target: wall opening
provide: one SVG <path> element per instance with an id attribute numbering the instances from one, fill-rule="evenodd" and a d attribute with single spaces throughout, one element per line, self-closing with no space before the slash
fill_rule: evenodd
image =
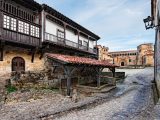
<path id="1" fill-rule="evenodd" d="M 19 57 L 14 57 L 12 60 L 12 71 L 17 71 L 17 72 L 21 71 L 25 71 L 25 60 L 23 58 Z"/>

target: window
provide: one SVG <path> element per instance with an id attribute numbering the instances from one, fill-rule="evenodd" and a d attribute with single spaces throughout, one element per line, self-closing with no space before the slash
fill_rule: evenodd
<path id="1" fill-rule="evenodd" d="M 25 34 L 29 34 L 29 24 L 25 23 L 24 24 L 24 32 Z"/>
<path id="2" fill-rule="evenodd" d="M 24 27 L 24 22 L 20 21 L 18 21 L 18 31 L 22 33 L 23 33 Z"/>
<path id="3" fill-rule="evenodd" d="M 131 58 L 130 60 L 129 58 L 129 62 L 132 62 Z"/>
<path id="4" fill-rule="evenodd" d="M 17 23 L 16 24 L 16 19 L 12 18 L 8 16 L 4 15 L 3 27 L 7 29 L 9 29 L 15 31 L 16 31 L 16 27 Z"/>
<path id="5" fill-rule="evenodd" d="M 57 34 L 58 40 L 64 41 L 64 39 L 65 33 L 62 31 L 58 29 Z"/>
<path id="6" fill-rule="evenodd" d="M 35 34 L 35 26 L 31 25 L 31 29 L 30 33 L 33 37 Z"/>
<path id="7" fill-rule="evenodd" d="M 4 16 L 4 20 L 3 27 L 9 29 L 10 27 L 10 17 L 5 15 Z"/>
<path id="8" fill-rule="evenodd" d="M 35 27 L 35 36 L 38 37 L 39 37 L 39 28 L 37 27 Z"/>
<path id="9" fill-rule="evenodd" d="M 81 48 L 82 44 L 82 40 L 79 40 L 79 45 Z"/>
<path id="10" fill-rule="evenodd" d="M 18 21 L 18 32 L 25 33 L 23 34 L 28 34 L 29 36 L 29 24 L 21 21 Z"/>
<path id="11" fill-rule="evenodd" d="M 16 26 L 17 24 L 16 21 L 17 23 L 16 19 L 12 18 L 11 19 L 11 30 L 16 31 Z"/>
<path id="12" fill-rule="evenodd" d="M 32 36 L 39 37 L 39 28 L 35 26 L 31 25 L 31 29 L 30 33 Z"/>

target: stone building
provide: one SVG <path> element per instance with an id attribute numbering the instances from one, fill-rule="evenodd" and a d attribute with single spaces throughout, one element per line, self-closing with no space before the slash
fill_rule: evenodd
<path id="1" fill-rule="evenodd" d="M 31 70 L 29 71 L 39 70 L 43 69 L 42 60 L 39 59 L 39 55 L 38 49 L 41 44 L 41 32 L 40 34 L 41 26 L 40 16 L 41 18 L 40 10 L 41 12 L 41 6 L 37 3 L 31 0 L 29 2 L 18 0 L 0 0 L 0 52 L 0 76 L 10 73 L 12 71 L 17 71 L 21 70 L 26 71 Z"/>
<path id="2" fill-rule="evenodd" d="M 111 63 L 113 63 L 113 59 L 112 58 L 109 54 L 108 51 L 109 53 L 109 48 L 104 46 L 98 45 L 96 46 L 98 50 L 98 59 L 100 60 L 104 60 L 105 61 L 106 60 L 110 62 Z"/>
<path id="3" fill-rule="evenodd" d="M 63 85 L 67 90 L 67 95 L 70 95 L 74 83 L 78 83 L 81 79 L 83 82 L 88 81 L 93 81 L 97 83 L 97 86 L 100 86 L 100 73 L 105 67 L 110 68 L 114 75 L 116 66 L 105 61 L 100 61 L 96 59 L 98 59 L 96 46 L 98 41 L 100 37 L 85 28 L 54 9 L 45 4 L 41 5 L 33 0 L 0 0 L 0 64 L 0 76 L 14 72 L 23 72 L 23 74 L 27 71 L 29 71 L 30 80 L 35 79 L 35 77 L 31 78 L 32 76 L 30 73 L 31 71 L 35 72 L 42 71 L 49 71 L 43 75 L 50 75 L 40 78 L 53 82 L 57 81 L 61 89 Z M 39 74 L 37 74 L 37 79 L 39 79 Z M 26 75 L 21 75 L 19 75 L 23 77 Z"/>
<path id="4" fill-rule="evenodd" d="M 103 47 L 99 45 L 98 47 L 99 51 L 99 59 L 104 60 L 110 59 L 108 60 L 113 62 L 112 63 L 116 64 L 116 65 L 124 67 L 123 66 L 127 67 L 125 66 L 154 66 L 154 55 L 153 44 L 149 43 L 146 44 L 142 44 L 137 47 L 137 50 L 121 51 L 109 52 L 107 48 L 107 51 L 105 48 L 107 47 Z"/>
<path id="5" fill-rule="evenodd" d="M 127 66 L 136 65 L 137 53 L 137 51 L 135 50 L 132 50 L 128 51 L 122 51 L 110 52 L 111 55 L 113 59 L 114 64 L 121 66 Z"/>
<path id="6" fill-rule="evenodd" d="M 147 44 L 142 44 L 137 47 L 137 54 L 138 52 L 137 57 L 137 65 L 152 66 L 154 66 L 154 49 L 153 44 L 149 43 Z"/>

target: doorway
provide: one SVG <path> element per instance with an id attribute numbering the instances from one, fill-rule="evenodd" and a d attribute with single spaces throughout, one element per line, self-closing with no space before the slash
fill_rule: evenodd
<path id="1" fill-rule="evenodd" d="M 121 66 L 124 66 L 125 65 L 124 62 L 121 62 Z"/>
<path id="2" fill-rule="evenodd" d="M 25 60 L 23 58 L 19 57 L 14 57 L 12 60 L 12 71 L 17 71 L 17 72 L 21 71 L 25 71 Z"/>

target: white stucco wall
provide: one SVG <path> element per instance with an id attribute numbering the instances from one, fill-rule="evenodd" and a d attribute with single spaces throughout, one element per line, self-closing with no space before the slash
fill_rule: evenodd
<path id="1" fill-rule="evenodd" d="M 84 37 L 80 35 L 79 38 L 81 41 L 82 39 L 82 45 L 84 45 L 84 41 L 88 42 L 88 38 Z"/>
<path id="2" fill-rule="evenodd" d="M 96 46 L 96 42 L 91 40 L 89 40 L 89 46 L 90 48 L 94 48 Z"/>
<path id="3" fill-rule="evenodd" d="M 46 24 L 45 28 L 45 32 L 46 32 L 53 35 L 57 36 L 57 31 L 58 29 L 62 31 L 64 31 L 64 30 L 63 26 L 61 26 L 48 19 L 46 19 L 46 23 L 44 24 Z M 66 39 L 76 43 L 78 43 L 78 35 L 75 34 L 74 31 L 72 31 L 68 29 L 66 29 Z M 88 42 L 88 38 L 85 37 L 81 35 L 80 34 L 79 39 L 82 40 L 82 45 L 84 45 L 84 41 Z M 90 48 L 94 48 L 94 47 L 96 44 L 96 42 L 91 40 L 89 40 L 89 46 Z"/>
<path id="4" fill-rule="evenodd" d="M 75 33 L 73 31 L 66 29 L 66 39 L 72 41 L 76 43 L 78 43 L 78 35 L 75 35 Z"/>
<path id="5" fill-rule="evenodd" d="M 46 32 L 51 34 L 57 36 L 57 31 L 58 29 L 62 31 L 64 31 L 64 28 L 61 26 L 47 19 L 46 20 Z"/>

